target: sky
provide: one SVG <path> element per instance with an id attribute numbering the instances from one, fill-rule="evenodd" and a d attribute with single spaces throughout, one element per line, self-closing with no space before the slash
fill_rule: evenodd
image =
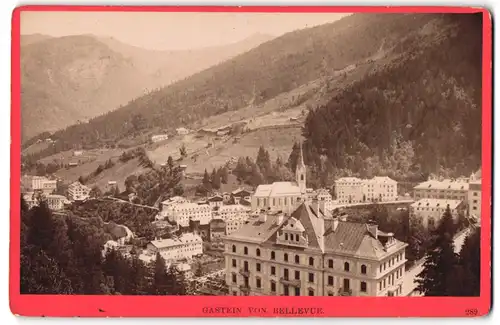
<path id="1" fill-rule="evenodd" d="M 332 22 L 346 15 L 337 13 L 191 13 L 153 12 L 21 12 L 21 35 L 38 33 L 57 37 L 70 35 L 89 34 L 112 37 L 128 44 L 154 50 L 174 50 L 199 48 L 222 45 L 240 41 L 257 33 L 279 36 L 287 32 Z"/>

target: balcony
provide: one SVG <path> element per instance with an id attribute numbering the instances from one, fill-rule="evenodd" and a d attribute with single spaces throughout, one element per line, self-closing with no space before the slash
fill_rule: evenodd
<path id="1" fill-rule="evenodd" d="M 339 296 L 352 296 L 352 290 L 350 289 L 339 288 L 338 293 Z"/>
<path id="2" fill-rule="evenodd" d="M 240 285 L 240 287 L 239 287 L 242 292 L 248 292 L 246 293 L 250 292 L 250 288 L 249 285 L 242 284 L 244 285 Z"/>
<path id="3" fill-rule="evenodd" d="M 301 281 L 296 279 L 292 279 L 283 277 L 280 278 L 280 283 L 285 284 L 283 285 L 288 285 L 301 288 L 300 287 L 301 285 Z"/>
<path id="4" fill-rule="evenodd" d="M 239 270 L 239 273 L 244 276 L 247 277 L 249 277 L 250 273 L 248 269 L 245 269 L 243 268 Z"/>

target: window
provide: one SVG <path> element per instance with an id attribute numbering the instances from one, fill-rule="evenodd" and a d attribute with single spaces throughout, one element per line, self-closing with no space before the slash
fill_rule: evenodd
<path id="1" fill-rule="evenodd" d="M 346 278 L 343 281 L 343 287 L 344 291 L 346 291 L 350 289 L 350 280 Z"/>
<path id="2" fill-rule="evenodd" d="M 309 264 L 310 266 L 314 266 L 314 258 L 313 257 L 309 257 Z"/>
<path id="3" fill-rule="evenodd" d="M 275 252 L 273 251 L 271 251 L 271 260 L 275 260 Z"/>
<path id="4" fill-rule="evenodd" d="M 300 280 L 300 271 L 295 271 L 295 278 L 296 280 Z"/>
<path id="5" fill-rule="evenodd" d="M 244 247 L 244 255 L 248 255 L 248 248 L 246 247 Z"/>
<path id="6" fill-rule="evenodd" d="M 298 264 L 300 263 L 300 259 L 299 255 L 295 255 L 295 263 Z"/>
<path id="7" fill-rule="evenodd" d="M 297 233 L 295 236 L 295 239 L 298 243 L 299 239 L 299 235 Z"/>
<path id="8" fill-rule="evenodd" d="M 232 259 L 232 267 L 236 267 L 237 266 L 236 261 L 235 259 Z"/>
<path id="9" fill-rule="evenodd" d="M 313 289 L 309 289 L 308 291 L 308 295 L 310 296 L 314 296 L 314 290 Z"/>
<path id="10" fill-rule="evenodd" d="M 365 282 L 361 282 L 360 287 L 360 291 L 363 292 L 367 292 L 367 283 Z"/>
<path id="11" fill-rule="evenodd" d="M 275 275 L 276 274 L 276 270 L 275 266 L 271 266 L 271 275 Z"/>
<path id="12" fill-rule="evenodd" d="M 249 268 L 248 265 L 248 261 L 244 261 L 244 271 L 248 272 Z"/>
<path id="13" fill-rule="evenodd" d="M 289 241 L 288 240 L 288 235 L 289 234 L 285 233 L 285 240 Z"/>
<path id="14" fill-rule="evenodd" d="M 287 285 L 283 285 L 284 293 L 285 296 L 289 296 L 289 286 Z"/>
<path id="15" fill-rule="evenodd" d="M 276 283 L 273 281 L 269 282 L 271 283 L 271 292 L 276 292 Z"/>
<path id="16" fill-rule="evenodd" d="M 237 282 L 237 278 L 236 274 L 233 273 L 232 276 L 232 282 L 235 283 Z"/>
<path id="17" fill-rule="evenodd" d="M 284 279 L 287 280 L 289 279 L 289 270 L 285 268 L 284 271 Z"/>
<path id="18" fill-rule="evenodd" d="M 333 294 L 330 290 L 328 293 L 328 296 L 333 296 Z"/>
<path id="19" fill-rule="evenodd" d="M 334 280 L 333 276 L 328 276 L 328 285 L 333 286 L 334 284 Z"/>
<path id="20" fill-rule="evenodd" d="M 284 255 L 284 261 L 287 262 L 288 262 L 288 255 L 286 252 Z"/>
<path id="21" fill-rule="evenodd" d="M 334 264 L 332 259 L 329 259 L 328 262 L 328 266 L 329 268 L 333 268 Z"/>
<path id="22" fill-rule="evenodd" d="M 261 272 L 261 264 L 260 263 L 256 263 L 256 270 L 257 272 Z"/>
<path id="23" fill-rule="evenodd" d="M 350 268 L 350 266 L 348 262 L 345 262 L 344 265 L 344 271 L 349 272 Z"/>
<path id="24" fill-rule="evenodd" d="M 314 283 L 314 273 L 309 273 L 308 275 L 308 279 L 310 283 Z"/>
<path id="25" fill-rule="evenodd" d="M 261 253 L 259 248 L 257 248 L 256 250 L 256 254 L 259 258 L 261 255 Z"/>
<path id="26" fill-rule="evenodd" d="M 366 265 L 362 264 L 364 265 L 361 265 L 361 272 L 362 274 L 366 274 L 367 273 L 367 269 Z"/>
<path id="27" fill-rule="evenodd" d="M 236 246 L 234 245 L 232 245 L 232 252 L 235 253 L 236 253 Z"/>
<path id="28" fill-rule="evenodd" d="M 295 296 L 300 296 L 300 288 L 299 287 L 295 287 Z"/>
<path id="29" fill-rule="evenodd" d="M 237 296 L 237 292 L 235 291 L 233 291 L 233 296 Z"/>
<path id="30" fill-rule="evenodd" d="M 257 288 L 261 288 L 261 279 L 260 278 L 256 278 L 256 286 Z"/>

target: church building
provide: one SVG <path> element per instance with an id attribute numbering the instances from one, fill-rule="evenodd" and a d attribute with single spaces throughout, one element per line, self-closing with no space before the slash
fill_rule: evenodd
<path id="1" fill-rule="evenodd" d="M 303 159 L 302 146 L 301 148 L 295 174 L 296 178 L 296 182 L 275 182 L 271 184 L 260 184 L 257 188 L 251 199 L 251 206 L 253 211 L 259 211 L 263 210 L 273 212 L 281 211 L 285 213 L 292 213 L 302 203 L 307 200 L 307 196 L 308 190 L 306 186 L 306 167 Z"/>

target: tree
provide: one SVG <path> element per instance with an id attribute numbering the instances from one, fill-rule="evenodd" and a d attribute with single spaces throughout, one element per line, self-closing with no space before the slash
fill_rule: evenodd
<path id="1" fill-rule="evenodd" d="M 424 268 L 418 276 L 416 282 L 418 283 L 417 290 L 427 296 L 453 296 L 456 292 L 449 280 L 454 276 L 458 262 L 458 255 L 454 252 L 453 233 L 454 229 L 453 218 L 449 206 L 448 206 L 436 230 L 433 231 L 433 240 L 430 251 L 427 255 L 426 259 L 424 263 Z"/>
<path id="2" fill-rule="evenodd" d="M 184 144 L 183 143 L 179 150 L 180 152 L 181 157 L 183 158 L 187 157 L 187 150 Z"/>
<path id="3" fill-rule="evenodd" d="M 202 184 L 206 191 L 209 192 L 211 189 L 211 180 L 209 175 L 206 169 L 205 168 L 204 175 L 202 180 Z"/>
<path id="4" fill-rule="evenodd" d="M 296 142 L 295 142 L 292 148 L 292 150 L 288 159 L 287 165 L 288 167 L 291 171 L 295 171 L 298 161 L 300 153 L 300 147 L 298 143 Z"/>
<path id="5" fill-rule="evenodd" d="M 89 194 L 90 197 L 98 198 L 102 196 L 102 192 L 98 186 L 96 185 L 94 185 L 91 190 Z"/>
<path id="6" fill-rule="evenodd" d="M 174 162 L 172 156 L 168 156 L 167 163 L 167 165 L 170 171 L 172 171 L 174 168 Z M 182 151 L 181 154 L 182 156 Z"/>
<path id="7" fill-rule="evenodd" d="M 159 295 L 168 295 L 168 285 L 167 280 L 168 282 L 166 271 L 167 273 L 166 264 L 164 259 L 159 252 L 158 254 L 157 252 L 154 264 L 153 286 L 152 289 L 153 290 L 152 294 Z"/>
<path id="8" fill-rule="evenodd" d="M 220 169 L 220 173 L 221 183 L 223 184 L 227 184 L 228 180 L 228 170 L 225 166 Z"/>
<path id="9" fill-rule="evenodd" d="M 221 177 L 219 171 L 217 171 L 214 169 L 211 176 L 211 185 L 213 189 L 220 189 L 221 185 Z"/>
<path id="10" fill-rule="evenodd" d="M 459 264 L 457 267 L 452 280 L 450 280 L 452 288 L 456 289 L 455 295 L 460 296 L 479 296 L 480 294 L 480 250 L 480 228 L 477 228 L 470 233 L 465 240 L 459 255 Z"/>

